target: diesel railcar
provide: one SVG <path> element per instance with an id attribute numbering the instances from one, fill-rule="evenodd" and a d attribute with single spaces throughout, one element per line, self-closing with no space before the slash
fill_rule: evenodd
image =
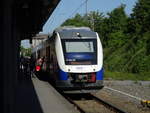
<path id="1" fill-rule="evenodd" d="M 33 55 L 38 61 L 38 58 L 42 58 L 42 62 L 39 66 L 37 63 L 37 71 L 42 71 L 47 73 L 54 82 L 56 87 L 63 91 L 82 90 L 88 91 L 92 90 L 101 89 L 103 86 L 103 51 L 101 42 L 98 34 L 90 29 L 85 27 L 61 27 L 63 28 L 56 29 L 53 33 L 53 35 L 49 36 L 49 38 L 44 41 L 39 45 L 33 49 Z"/>

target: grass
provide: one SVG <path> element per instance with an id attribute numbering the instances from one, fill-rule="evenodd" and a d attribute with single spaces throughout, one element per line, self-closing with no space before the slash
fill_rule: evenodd
<path id="1" fill-rule="evenodd" d="M 143 81 L 150 81 L 150 73 L 146 73 L 136 74 L 131 73 L 117 72 L 111 72 L 106 70 L 104 73 L 104 79 L 107 80 L 111 80 L 109 79 L 116 80 L 127 80 L 140 81 L 140 80 Z"/>

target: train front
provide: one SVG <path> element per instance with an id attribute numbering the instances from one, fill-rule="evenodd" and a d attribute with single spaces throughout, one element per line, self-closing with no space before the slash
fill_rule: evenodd
<path id="1" fill-rule="evenodd" d="M 103 87 L 103 56 L 102 47 L 98 34 L 94 32 L 86 30 L 70 30 L 72 31 L 67 31 L 57 34 L 58 37 L 56 41 L 56 51 L 58 62 L 60 68 L 59 73 L 59 79 L 56 86 L 62 90 L 67 90 L 71 91 L 74 90 L 82 90 L 89 91 L 93 90 L 100 89 Z M 60 42 L 62 43 L 57 43 Z"/>

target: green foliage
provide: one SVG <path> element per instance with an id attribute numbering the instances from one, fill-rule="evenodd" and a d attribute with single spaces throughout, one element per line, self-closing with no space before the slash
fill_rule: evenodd
<path id="1" fill-rule="evenodd" d="M 150 80 L 150 1 L 148 0 L 138 0 L 138 1 L 133 9 L 133 12 L 130 17 L 126 15 L 125 10 L 125 5 L 122 5 L 108 13 L 106 17 L 101 13 L 97 11 L 90 12 L 88 15 L 83 15 L 77 14 L 75 17 L 64 22 L 62 26 L 72 25 L 75 26 L 86 26 L 99 33 L 100 39 L 101 39 L 104 50 L 104 67 L 106 71 L 106 79 L 108 75 L 112 78 L 124 79 L 139 80 Z"/>
<path id="2" fill-rule="evenodd" d="M 150 18 L 150 1 L 148 0 L 139 0 L 137 4 L 136 5 L 133 10 L 133 14 L 131 16 L 134 21 L 135 21 L 134 24 L 139 27 L 141 32 L 143 32 L 150 31 L 150 25 L 149 27 L 150 23 L 150 20 L 149 22 Z"/>
<path id="3" fill-rule="evenodd" d="M 26 56 L 31 56 L 31 48 L 24 48 L 22 45 L 20 48 L 21 55 Z"/>
<path id="4" fill-rule="evenodd" d="M 127 17 L 124 10 L 125 9 L 125 5 L 121 5 L 121 6 L 113 10 L 112 12 L 108 13 L 109 18 L 108 22 L 109 21 L 108 25 L 109 27 L 111 32 L 119 31 L 120 30 L 125 31 L 127 23 Z"/>
<path id="5" fill-rule="evenodd" d="M 103 23 L 101 25 L 100 31 L 96 31 L 102 36 L 102 41 L 105 48 L 106 46 L 109 47 L 113 48 L 120 47 L 124 42 L 125 44 L 126 38 L 126 34 L 124 33 L 128 30 L 126 30 L 127 22 L 127 17 L 124 10 L 125 9 L 125 5 L 121 5 L 121 6 L 113 10 L 112 12 L 108 13 L 108 18 L 104 18 L 103 21 Z"/>
<path id="6" fill-rule="evenodd" d="M 97 11 L 91 11 L 86 18 L 86 15 L 83 17 L 88 19 L 87 20 L 90 25 L 90 26 L 93 31 L 98 31 L 96 32 L 100 31 L 101 27 L 100 29 L 104 16 L 103 13 L 101 13 Z"/>
<path id="7" fill-rule="evenodd" d="M 137 84 L 137 81 L 141 80 L 146 81 L 150 81 L 150 77 L 148 76 L 150 73 L 142 74 L 135 74 L 131 73 L 117 72 L 105 71 L 105 80 L 115 79 L 116 80 L 132 80 L 136 82 Z"/>
<path id="8" fill-rule="evenodd" d="M 113 49 L 121 47 L 125 42 L 125 38 L 126 38 L 125 34 L 121 31 L 118 31 L 110 33 L 109 37 L 110 41 L 109 39 L 108 44 L 111 48 L 115 48 Z"/>
<path id="9" fill-rule="evenodd" d="M 88 22 L 86 22 L 88 21 L 84 19 L 80 14 L 76 14 L 76 16 L 74 18 L 66 20 L 61 26 L 73 26 L 80 27 L 85 26 L 89 27 L 90 26 Z"/>

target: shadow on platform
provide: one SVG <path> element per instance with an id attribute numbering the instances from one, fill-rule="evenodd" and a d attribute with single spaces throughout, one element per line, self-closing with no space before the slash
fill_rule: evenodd
<path id="1" fill-rule="evenodd" d="M 21 80 L 20 78 L 17 86 L 16 97 L 16 102 L 15 113 L 43 113 L 42 109 L 41 107 L 36 93 L 31 79 L 30 77 L 26 77 L 22 75 Z"/>

